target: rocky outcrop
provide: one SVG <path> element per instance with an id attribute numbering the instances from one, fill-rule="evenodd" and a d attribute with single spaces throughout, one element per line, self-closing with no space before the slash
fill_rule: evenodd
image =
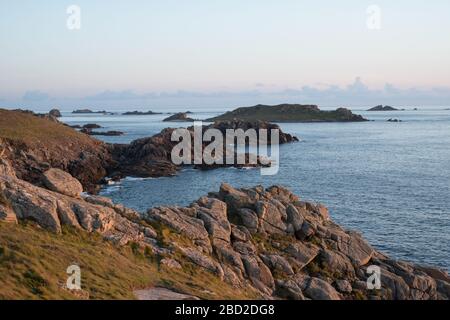
<path id="1" fill-rule="evenodd" d="M 192 122 L 195 120 L 188 116 L 188 113 L 182 112 L 180 112 L 168 117 L 163 120 L 165 122 Z"/>
<path id="2" fill-rule="evenodd" d="M 265 299 L 281 298 L 288 299 L 450 299 L 450 278 L 447 273 L 441 270 L 391 259 L 376 250 L 358 233 L 344 229 L 332 221 L 326 206 L 304 201 L 281 186 L 236 189 L 224 183 L 219 190 L 197 200 L 188 207 L 154 207 L 143 214 L 113 203 L 110 199 L 91 195 L 80 195 L 81 189 L 76 175 L 72 176 L 51 164 L 42 162 L 45 152 L 38 157 L 32 146 L 16 148 L 18 142 L 10 138 L 0 143 L 0 223 L 30 220 L 42 227 L 56 233 L 61 233 L 64 226 L 95 232 L 118 245 L 137 245 L 144 248 L 165 268 L 170 268 L 189 277 L 192 270 L 202 269 L 220 281 L 224 281 L 238 290 L 252 290 Z M 123 162 L 128 154 L 133 161 L 141 156 L 142 164 L 159 171 L 164 162 L 167 152 L 167 138 L 172 131 L 166 129 L 161 135 L 135 142 L 122 150 Z M 368 287 L 370 272 L 375 266 L 380 272 L 381 288 L 373 290 Z M 28 172 L 33 172 L 41 183 L 31 183 L 23 179 Z M 72 150 L 58 149 L 59 153 L 51 149 L 52 157 Z M 14 165 L 7 160 L 16 155 Z M 93 141 L 79 140 L 89 145 Z M 61 128 L 56 122 L 54 128 Z M 95 166 L 84 170 L 89 172 Z M 214 292 L 219 298 L 221 292 Z M 69 162 L 67 166 L 78 164 Z"/>
<path id="3" fill-rule="evenodd" d="M 7 159 L 13 167 L 15 172 L 18 177 L 39 186 L 43 185 L 42 178 L 44 172 L 51 168 L 57 168 L 69 173 L 80 181 L 86 191 L 94 192 L 102 180 L 108 173 L 109 168 L 115 165 L 111 155 L 111 147 L 100 141 L 91 138 L 58 122 L 51 121 L 46 118 L 39 117 L 29 112 L 4 110 L 0 109 L 0 153 L 2 153 L 2 159 Z"/>
<path id="4" fill-rule="evenodd" d="M 62 115 L 60 111 L 58 110 L 60 109 L 53 109 L 51 110 L 50 110 L 48 114 L 49 114 L 49 116 L 57 118 L 62 117 Z"/>
<path id="5" fill-rule="evenodd" d="M 0 175 L 0 221 L 32 220 L 40 226 L 56 233 L 60 233 L 64 225 L 102 234 L 105 238 L 119 245 L 134 244 L 149 248 L 162 267 L 184 273 L 186 265 L 194 265 L 186 270 L 202 270 L 240 290 L 252 290 L 264 299 L 310 299 L 329 300 L 354 299 L 450 299 L 450 278 L 447 273 L 441 270 L 391 259 L 373 249 L 358 233 L 344 230 L 331 220 L 327 209 L 321 205 L 303 201 L 282 186 L 266 188 L 259 186 L 247 189 L 236 189 L 224 183 L 218 192 L 212 193 L 194 202 L 188 207 L 157 207 L 142 213 L 114 204 L 110 199 L 92 195 L 79 198 L 66 195 L 66 190 L 57 188 L 52 191 L 36 186 L 11 175 Z M 381 288 L 372 291 L 367 284 L 369 279 L 368 268 L 376 266 L 380 271 Z"/>
<path id="6" fill-rule="evenodd" d="M 166 128 L 159 133 L 151 137 L 136 140 L 127 145 L 114 145 L 113 156 L 116 161 L 119 165 L 110 172 L 112 176 L 118 178 L 125 176 L 152 177 L 157 177 L 174 175 L 182 167 L 174 165 L 171 156 L 172 149 L 180 142 L 171 140 L 172 134 L 176 129 L 170 128 Z M 202 130 L 213 129 L 217 129 L 225 134 L 227 129 L 244 129 L 242 130 L 254 129 L 258 131 L 260 129 L 280 129 L 278 125 L 260 121 L 251 122 L 233 121 L 226 121 L 224 122 L 217 122 L 207 126 L 203 126 Z M 269 166 L 264 164 L 260 157 L 258 157 L 255 165 L 249 161 L 250 157 L 247 152 L 243 165 L 234 160 L 234 164 L 227 164 L 225 160 L 220 164 L 195 164 L 195 168 L 204 170 L 230 166 L 237 167 L 252 167 Z M 279 130 L 280 144 L 294 142 L 298 141 L 298 138 Z M 191 141 L 193 141 L 194 127 L 190 126 L 188 129 L 191 135 Z M 224 153 L 215 155 L 217 157 L 225 157 Z M 208 145 L 205 141 L 202 146 L 202 150 Z M 234 157 L 237 158 L 237 150 Z M 271 144 L 270 137 L 268 143 Z M 192 144 L 192 154 L 194 149 Z M 224 145 L 224 150 L 228 147 Z"/>
<path id="7" fill-rule="evenodd" d="M 270 134 L 271 130 L 279 130 L 279 144 L 282 144 L 294 142 L 298 142 L 300 140 L 298 138 L 282 131 L 279 125 L 275 124 L 265 121 L 255 120 L 257 121 L 245 121 L 234 119 L 230 120 L 217 121 L 205 127 L 205 129 L 218 129 L 225 136 L 227 130 L 231 129 L 236 130 L 241 129 L 245 131 L 252 129 L 256 130 L 258 138 L 260 130 L 266 130 L 269 132 L 268 139 L 268 144 L 272 144 Z"/>
<path id="8" fill-rule="evenodd" d="M 118 244 L 123 245 L 132 242 L 142 243 L 153 248 L 155 241 L 156 232 L 149 226 L 145 226 L 136 222 L 140 219 L 140 215 L 135 211 L 116 205 L 104 198 L 89 196 L 84 199 L 69 196 L 35 186 L 25 181 L 10 176 L 0 175 L 0 193 L 8 204 L 0 203 L 0 220 L 5 220 L 5 212 L 8 219 L 32 220 L 42 227 L 54 232 L 60 233 L 63 225 L 81 228 L 89 232 L 99 232 L 106 238 Z"/>
<path id="9" fill-rule="evenodd" d="M 118 180 L 126 176 L 147 177 L 172 176 L 183 167 L 174 164 L 171 158 L 172 149 L 179 142 L 170 140 L 175 129 L 168 128 L 151 137 L 139 139 L 127 144 L 108 144 L 92 138 L 65 125 L 48 119 L 36 116 L 33 112 L 25 111 L 9 111 L 0 109 L 0 151 L 3 155 L 3 159 L 8 159 L 19 178 L 30 182 L 38 186 L 44 186 L 43 175 L 49 168 L 57 168 L 69 173 L 82 183 L 84 191 L 95 193 L 108 176 Z M 223 163 L 206 163 L 196 164 L 194 168 L 206 170 L 221 167 L 252 167 L 271 166 L 268 162 L 257 156 L 256 163 L 250 160 L 250 154 L 244 154 L 243 164 L 237 161 L 239 153 L 235 147 L 235 160 L 233 164 L 227 164 L 225 160 L 226 155 L 222 150 L 213 156 L 223 159 Z M 205 126 L 202 130 L 217 129 L 225 134 L 227 129 L 256 129 L 257 133 L 261 129 L 280 129 L 277 125 L 259 121 L 252 122 L 232 121 L 224 121 Z M 81 130 L 89 135 L 120 135 L 124 133 L 116 131 L 98 132 L 91 129 L 100 127 L 95 124 L 87 124 Z M 280 130 L 280 144 L 298 141 L 298 139 Z M 191 138 L 193 139 L 194 128 L 190 127 Z M 208 144 L 204 141 L 202 148 L 206 148 Z M 268 144 L 272 143 L 269 136 Z M 225 145 L 224 150 L 230 147 Z"/>
<path id="10" fill-rule="evenodd" d="M 83 190 L 83 188 L 81 184 L 78 180 L 74 178 L 68 173 L 59 169 L 52 168 L 48 170 L 43 174 L 43 180 L 44 184 L 47 188 L 51 190 L 68 196 L 75 197 L 80 197 L 80 195 Z"/>
<path id="11" fill-rule="evenodd" d="M 150 209 L 143 218 L 150 223 L 157 221 L 167 226 L 177 234 L 184 235 L 181 246 L 174 240 L 168 248 L 170 252 L 177 252 L 199 267 L 209 271 L 238 289 L 251 287 L 259 292 L 262 298 L 338 300 L 345 299 L 448 299 L 449 278 L 446 273 L 438 269 L 423 267 L 391 259 L 373 249 L 358 233 L 344 230 L 331 220 L 327 209 L 321 205 L 302 201 L 283 187 L 236 189 L 225 183 L 218 192 L 200 199 L 187 208 L 172 207 Z M 381 289 L 370 290 L 367 284 L 369 277 L 366 269 L 370 266 L 377 266 L 381 272 Z"/>

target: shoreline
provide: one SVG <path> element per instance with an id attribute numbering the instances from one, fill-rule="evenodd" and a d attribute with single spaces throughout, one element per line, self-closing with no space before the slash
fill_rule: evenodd
<path id="1" fill-rule="evenodd" d="M 22 179 L 23 173 L 15 170 L 17 163 L 2 159 L 0 166 L 1 216 L 6 215 L 3 220 L 14 223 L 32 220 L 45 229 L 59 235 L 67 225 L 86 232 L 99 234 L 119 247 L 137 245 L 136 250 L 150 251 L 152 257 L 162 257 L 169 268 L 200 268 L 218 280 L 240 289 L 250 289 L 261 298 L 316 299 L 357 299 L 363 297 L 369 299 L 422 299 L 447 298 L 446 291 L 450 282 L 448 274 L 439 269 L 390 259 L 384 254 L 374 249 L 356 232 L 348 231 L 331 221 L 327 208 L 322 205 L 302 200 L 290 191 L 280 185 L 265 188 L 260 186 L 237 189 L 223 183 L 218 191 L 209 190 L 208 194 L 186 206 L 151 207 L 142 213 L 113 202 L 109 199 L 89 194 L 79 195 L 83 189 L 80 182 L 65 171 L 53 168 L 43 170 L 45 179 L 33 184 Z M 383 269 L 385 290 L 375 293 L 365 289 L 366 269 L 373 264 Z M 36 125 L 50 125 L 50 121 L 36 116 Z M 14 154 L 13 145 L 1 150 L 9 157 Z M 91 140 L 78 132 L 76 136 L 88 146 Z M 53 129 L 62 127 L 55 122 Z M 333 274 L 332 270 L 339 270 L 339 274 Z"/>

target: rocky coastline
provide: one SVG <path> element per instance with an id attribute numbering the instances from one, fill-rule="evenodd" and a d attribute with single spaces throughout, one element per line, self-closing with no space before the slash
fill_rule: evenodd
<path id="1" fill-rule="evenodd" d="M 450 299 L 450 277 L 444 270 L 392 259 L 375 249 L 358 232 L 346 230 L 332 221 L 331 215 L 324 205 L 303 200 L 282 186 L 237 189 L 227 184 L 197 200 L 187 207 L 174 206 L 150 208 L 145 212 L 139 212 L 114 203 L 109 199 L 92 194 L 105 177 L 112 175 L 148 175 L 161 176 L 176 173 L 179 168 L 170 162 L 171 136 L 172 129 L 166 129 L 153 137 L 137 140 L 128 145 L 112 145 L 103 143 L 57 122 L 23 112 L 0 110 L 0 223 L 20 226 L 28 221 L 52 234 L 61 235 L 67 226 L 88 234 L 99 235 L 118 249 L 129 246 L 136 252 L 144 252 L 150 262 L 170 273 L 179 275 L 194 285 L 176 289 L 166 280 L 160 287 L 200 299 L 223 297 L 222 289 L 205 285 L 196 275 L 201 273 L 222 284 L 222 288 L 231 288 L 236 297 L 244 296 L 259 299 L 335 300 L 369 299 L 374 300 L 421 300 Z M 276 125 L 265 122 L 225 121 L 209 125 L 221 131 L 230 128 L 276 128 Z M 380 272 L 380 288 L 374 290 L 368 286 L 369 273 L 375 266 Z M 282 132 L 281 143 L 295 142 L 297 138 Z"/>
<path id="2" fill-rule="evenodd" d="M 7 160 L 0 163 L 0 223 L 16 223 L 26 220 L 33 220 L 41 227 L 55 233 L 61 233 L 63 225 L 81 229 L 89 233 L 97 233 L 118 246 L 137 245 L 143 248 L 168 269 L 177 270 L 193 266 L 204 271 L 238 291 L 251 291 L 259 299 L 332 300 L 355 299 L 397 299 L 401 300 L 450 299 L 450 278 L 446 272 L 435 268 L 394 260 L 371 247 L 360 234 L 342 228 L 331 220 L 329 212 L 325 206 L 304 201 L 281 186 L 274 186 L 266 189 L 261 186 L 245 189 L 236 189 L 224 183 L 218 192 L 213 192 L 195 201 L 188 207 L 163 207 L 151 208 L 146 212 L 138 212 L 113 203 L 107 198 L 89 195 L 81 195 L 81 184 L 67 173 L 57 169 L 47 170 L 45 187 L 39 187 L 17 178 Z M 381 288 L 373 291 L 367 286 L 368 268 L 379 267 Z"/>

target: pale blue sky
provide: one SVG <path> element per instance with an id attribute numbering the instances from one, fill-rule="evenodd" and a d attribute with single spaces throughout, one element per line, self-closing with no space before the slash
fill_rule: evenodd
<path id="1" fill-rule="evenodd" d="M 372 95 L 379 90 L 385 92 L 400 90 L 405 97 L 411 95 L 411 87 L 421 91 L 421 95 L 430 93 L 430 104 L 450 102 L 450 69 L 450 1 L 446 0 L 374 0 L 312 1 L 290 0 L 224 0 L 132 1 L 82 0 L 65 1 L 43 0 L 0 0 L 0 104 L 11 104 L 36 101 L 62 102 L 77 99 L 88 102 L 104 98 L 103 102 L 136 99 L 151 102 L 156 94 L 161 102 L 160 92 L 178 93 L 176 97 L 212 95 L 229 93 L 236 96 L 259 93 L 283 95 L 294 92 L 300 100 L 308 89 L 315 88 L 328 93 L 338 90 L 347 92 L 345 98 L 338 94 L 336 103 L 356 103 L 350 93 L 361 84 L 347 88 L 359 76 L 364 83 L 356 94 L 362 102 L 368 86 Z M 81 31 L 70 31 L 66 28 L 67 6 L 75 4 L 81 8 Z M 368 30 L 366 8 L 372 4 L 378 5 L 382 11 L 380 31 Z M 384 86 L 391 83 L 395 88 Z"/>

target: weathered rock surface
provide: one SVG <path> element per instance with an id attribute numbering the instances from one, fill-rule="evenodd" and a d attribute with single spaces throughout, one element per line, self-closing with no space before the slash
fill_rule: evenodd
<path id="1" fill-rule="evenodd" d="M 83 189 L 82 185 L 78 180 L 74 178 L 68 173 L 59 169 L 52 168 L 48 170 L 43 174 L 43 180 L 44 184 L 48 189 L 68 196 L 75 197 L 79 197 Z"/>
<path id="2" fill-rule="evenodd" d="M 53 117 L 58 118 L 62 116 L 61 111 L 60 113 L 59 109 L 53 109 L 51 110 L 50 110 L 48 114 Z"/>
<path id="3" fill-rule="evenodd" d="M 450 299 L 450 278 L 446 272 L 430 267 L 425 267 L 391 259 L 373 249 L 358 233 L 346 231 L 331 221 L 327 209 L 320 205 L 302 201 L 288 190 L 278 185 L 267 189 L 260 186 L 248 189 L 236 189 L 229 185 L 222 185 L 219 192 L 210 194 L 194 202 L 188 207 L 157 207 L 142 213 L 115 204 L 107 198 L 96 196 L 73 197 L 39 187 L 11 175 L 1 174 L 0 179 L 0 220 L 33 220 L 41 227 L 59 233 L 64 225 L 81 228 L 89 232 L 97 232 L 118 245 L 135 244 L 149 248 L 162 267 L 183 273 L 187 265 L 187 272 L 204 271 L 239 290 L 253 290 L 263 299 L 310 299 L 329 300 L 352 299 Z M 368 290 L 367 282 L 370 276 L 367 272 L 368 266 L 377 266 L 381 272 L 381 289 Z M 219 298 L 221 292 L 214 292 Z"/>
<path id="4" fill-rule="evenodd" d="M 135 222 L 125 216 L 126 212 L 131 209 L 124 210 L 119 206 L 112 205 L 108 206 L 88 202 L 82 199 L 68 196 L 41 188 L 33 185 L 25 181 L 10 176 L 0 175 L 0 193 L 3 198 L 7 200 L 8 206 L 0 205 L 0 215 L 4 217 L 5 213 L 11 220 L 15 217 L 19 220 L 32 220 L 42 227 L 55 232 L 60 233 L 63 225 L 67 225 L 86 230 L 90 232 L 97 232 L 102 234 L 108 239 L 122 245 L 133 242 L 154 244 L 150 238 L 155 236 L 156 232 L 150 228 Z"/>

